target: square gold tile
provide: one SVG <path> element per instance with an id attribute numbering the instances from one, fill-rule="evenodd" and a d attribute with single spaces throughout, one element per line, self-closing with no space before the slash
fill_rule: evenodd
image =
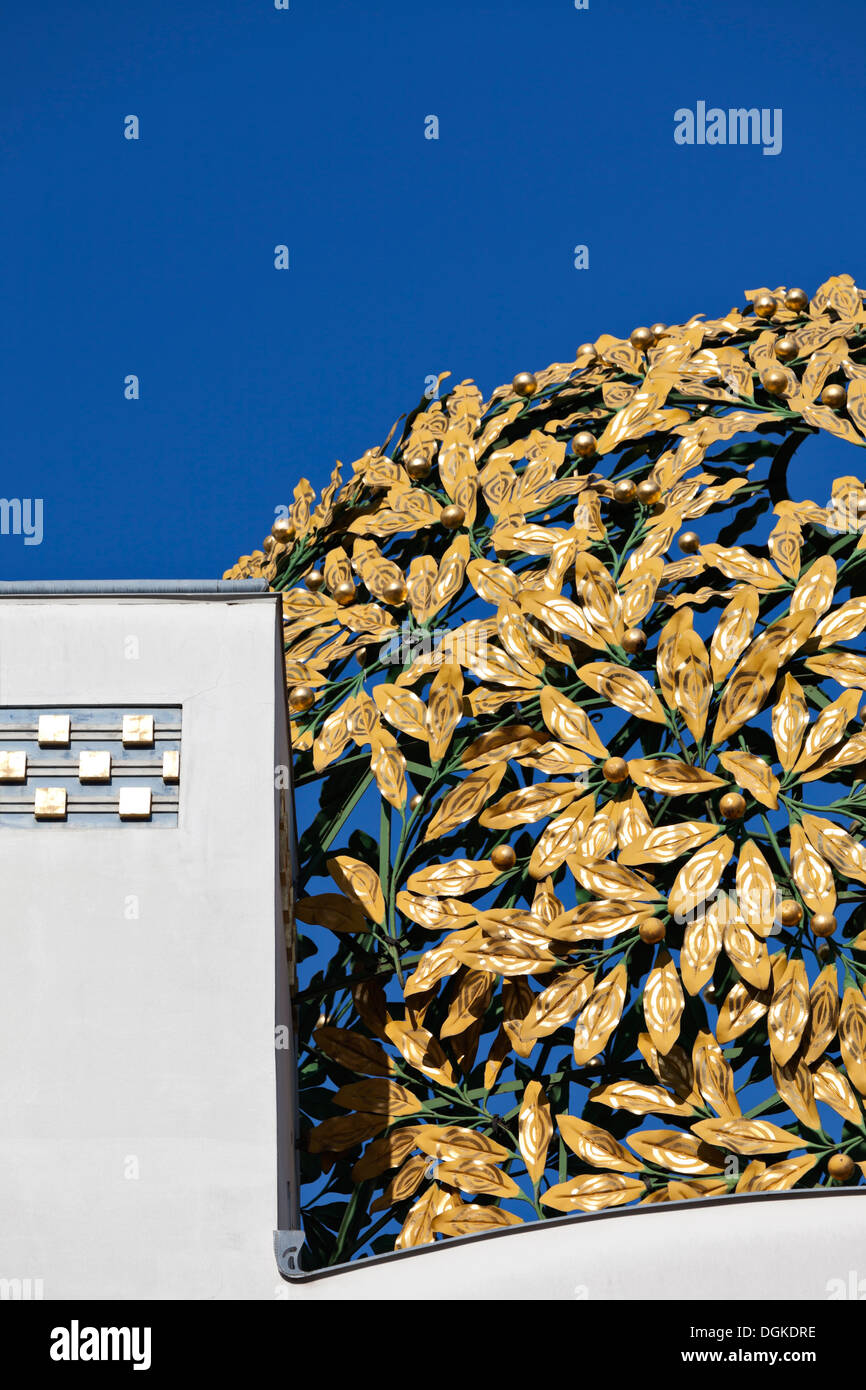
<path id="1" fill-rule="evenodd" d="M 79 752 L 78 778 L 81 783 L 106 783 L 111 781 L 111 755 L 109 751 L 94 750 Z"/>
<path id="2" fill-rule="evenodd" d="M 122 741 L 125 746 L 148 746 L 154 744 L 154 719 L 152 715 L 124 715 L 122 725 Z"/>
<path id="3" fill-rule="evenodd" d="M 165 783 L 179 783 L 179 750 L 168 750 L 163 753 L 162 776 Z"/>
<path id="4" fill-rule="evenodd" d="M 67 814 L 67 792 L 65 788 L 50 787 L 52 788 L 36 788 L 35 795 L 34 815 L 36 819 L 65 819 Z"/>
<path id="5" fill-rule="evenodd" d="M 70 743 L 70 715 L 40 715 L 38 722 L 38 742 L 40 747 L 68 747 Z"/>
<path id="6" fill-rule="evenodd" d="M 21 782 L 26 780 L 27 770 L 27 757 L 26 752 L 12 751 L 0 751 L 0 782 Z"/>
<path id="7" fill-rule="evenodd" d="M 152 792 L 150 788 L 124 788 L 120 790 L 119 803 L 119 815 L 122 820 L 150 819 L 152 812 Z"/>

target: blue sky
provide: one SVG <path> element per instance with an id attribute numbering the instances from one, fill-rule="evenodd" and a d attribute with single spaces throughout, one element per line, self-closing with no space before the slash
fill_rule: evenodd
<path id="1" fill-rule="evenodd" d="M 418 400 L 431 373 L 475 378 L 485 393 L 520 370 L 571 358 L 579 342 L 644 323 L 728 310 L 748 287 L 789 283 L 813 290 L 828 274 L 848 271 L 863 284 L 862 243 L 863 13 L 859 0 L 841 0 L 832 9 L 798 0 L 767 8 L 735 0 L 720 8 L 693 1 L 592 0 L 582 12 L 569 0 L 362 4 L 348 0 L 291 0 L 288 12 L 265 0 L 149 0 L 135 7 L 91 0 L 5 0 L 0 27 L 0 231 L 2 496 L 44 499 L 43 544 L 0 534 L 0 578 L 215 576 L 260 541 L 301 474 L 321 486 L 337 457 L 350 464 Z M 758 147 L 675 145 L 674 110 L 697 105 L 783 109 L 783 150 L 773 158 Z M 274 245 L 289 246 L 290 270 L 274 269 Z M 124 117 L 139 116 L 140 140 L 124 140 Z M 123 399 L 127 374 L 140 377 L 140 400 Z M 589 270 L 575 270 L 573 247 L 589 247 Z M 424 139 L 425 116 L 439 116 L 439 140 Z"/>

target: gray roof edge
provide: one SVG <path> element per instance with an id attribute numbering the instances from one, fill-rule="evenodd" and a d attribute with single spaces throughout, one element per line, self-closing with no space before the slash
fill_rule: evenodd
<path id="1" fill-rule="evenodd" d="M 63 597 L 75 596 L 98 597 L 128 596 L 197 597 L 245 597 L 270 594 L 268 583 L 264 577 L 238 580 L 193 579 L 171 580 L 72 580 L 0 581 L 0 597 Z"/>

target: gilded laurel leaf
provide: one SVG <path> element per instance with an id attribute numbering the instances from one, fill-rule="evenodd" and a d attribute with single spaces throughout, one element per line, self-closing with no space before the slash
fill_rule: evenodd
<path id="1" fill-rule="evenodd" d="M 692 1132 L 711 1145 L 745 1155 L 772 1153 L 784 1153 L 801 1146 L 803 1142 L 798 1136 L 790 1133 L 768 1121 L 737 1118 L 698 1121 L 691 1126 Z"/>
<path id="2" fill-rule="evenodd" d="M 725 1044 L 749 1031 L 768 1011 L 772 998 L 772 989 L 762 990 L 741 981 L 733 985 L 726 996 L 719 1013 L 716 1031 L 719 1042 Z"/>
<path id="3" fill-rule="evenodd" d="M 574 1046 L 574 1059 L 577 1065 L 583 1065 L 602 1050 L 621 1017 L 626 995 L 627 975 L 624 965 L 619 965 L 606 975 L 594 989 L 578 1017 L 575 1025 Z"/>
<path id="4" fill-rule="evenodd" d="M 550 1107 L 540 1083 L 532 1080 L 526 1087 L 519 1114 L 518 1142 L 521 1154 L 533 1184 L 537 1185 L 546 1167 L 547 1154 L 553 1131 Z"/>
<path id="5" fill-rule="evenodd" d="M 413 1026 L 411 1022 L 392 1020 L 385 1025 L 386 1035 L 397 1048 L 409 1065 L 426 1076 L 446 1086 L 452 1086 L 454 1082 L 452 1069 L 438 1040 L 418 1023 Z"/>
<path id="6" fill-rule="evenodd" d="M 387 1112 L 378 1112 L 368 1111 L 346 1115 L 336 1115 L 329 1117 L 311 1131 L 308 1140 L 308 1145 L 310 1153 L 341 1152 L 352 1149 L 380 1133 L 389 1122 Z"/>
<path id="7" fill-rule="evenodd" d="M 394 1081 L 383 1079 L 373 1079 L 342 1086 L 334 1096 L 335 1103 L 346 1109 L 368 1113 L 372 1115 L 397 1116 L 416 1114 L 422 1109 L 421 1101 L 405 1087 Z"/>
<path id="8" fill-rule="evenodd" d="M 642 1130 L 637 1134 L 629 1135 L 629 1145 L 643 1158 L 659 1166 L 691 1177 L 724 1172 L 724 1154 L 694 1135 L 677 1130 L 655 1130 Z"/>
<path id="9" fill-rule="evenodd" d="M 668 908 L 671 914 L 692 912 L 712 894 L 718 886 L 725 868 L 733 854 L 734 842 L 727 836 L 722 836 L 694 854 L 678 873 L 668 897 Z"/>
<path id="10" fill-rule="evenodd" d="M 500 1208 L 488 1205 L 462 1204 L 458 1207 L 453 1207 L 441 1213 L 433 1218 L 432 1227 L 434 1233 L 452 1237 L 466 1236 L 497 1228 L 521 1224 L 521 1217 Z"/>
<path id="11" fill-rule="evenodd" d="M 815 913 L 832 912 L 836 902 L 836 893 L 832 870 L 827 862 L 809 841 L 800 825 L 792 823 L 790 827 L 790 852 L 792 876 L 808 908 Z"/>
<path id="12" fill-rule="evenodd" d="M 808 981 L 803 961 L 795 958 L 790 961 L 779 985 L 775 988 L 767 1019 L 768 1035 L 773 1057 L 780 1066 L 785 1064 L 797 1050 L 810 1018 L 810 1005 Z"/>
<path id="13" fill-rule="evenodd" d="M 399 1167 L 417 1145 L 417 1137 L 420 1126 L 402 1126 L 374 1140 L 367 1147 L 352 1168 L 352 1177 L 355 1182 L 377 1177 L 390 1169 Z"/>
<path id="14" fill-rule="evenodd" d="M 541 690 L 540 701 L 541 713 L 545 724 L 555 738 L 594 757 L 606 757 L 609 751 L 600 740 L 586 712 L 578 705 L 550 686 L 546 686 Z"/>
<path id="15" fill-rule="evenodd" d="M 505 1147 L 478 1131 L 455 1125 L 436 1126 L 426 1125 L 416 1129 L 418 1147 L 432 1158 L 442 1162 L 457 1162 L 463 1160 L 484 1160 L 490 1162 L 500 1162 L 509 1156 L 509 1151 Z"/>
<path id="16" fill-rule="evenodd" d="M 458 897 L 490 887 L 500 875 L 500 871 L 488 860 L 474 861 L 459 859 L 417 871 L 409 875 L 406 886 L 409 892 L 432 897 Z"/>
<path id="17" fill-rule="evenodd" d="M 759 846 L 753 840 L 746 840 L 739 852 L 736 875 L 737 911 L 756 935 L 765 939 L 773 931 L 776 919 L 777 888 L 772 870 Z"/>
<path id="18" fill-rule="evenodd" d="M 519 825 L 529 824 L 548 817 L 572 803 L 584 790 L 582 783 L 577 781 L 564 782 L 549 782 L 539 783 L 507 794 L 487 809 L 480 817 L 480 823 L 488 828 L 509 829 Z"/>
<path id="19" fill-rule="evenodd" d="M 639 1171 L 642 1166 L 629 1151 L 604 1129 L 569 1115 L 558 1115 L 556 1122 L 564 1143 L 583 1161 L 595 1167 L 627 1173 Z"/>
<path id="20" fill-rule="evenodd" d="M 591 1098 L 597 1103 L 606 1105 L 615 1110 L 623 1109 L 637 1115 L 654 1114 L 688 1116 L 694 1113 L 694 1107 L 690 1104 L 678 1101 L 676 1097 L 659 1086 L 649 1085 L 628 1081 L 619 1081 L 591 1092 Z"/>
<path id="21" fill-rule="evenodd" d="M 751 754 L 732 752 L 719 755 L 719 762 L 733 777 L 736 782 L 750 792 L 763 805 L 773 810 L 777 809 L 780 786 L 779 780 L 764 760 Z"/>
<path id="22" fill-rule="evenodd" d="M 680 823 L 651 828 L 642 836 L 635 837 L 620 853 L 618 862 L 627 865 L 638 865 L 642 863 L 668 863 L 688 852 L 705 844 L 719 834 L 719 826 L 710 822 L 686 821 Z"/>
<path id="23" fill-rule="evenodd" d="M 629 774 L 635 785 L 659 792 L 666 796 L 685 795 L 708 791 L 725 784 L 725 780 L 703 769 L 669 757 L 657 757 L 644 759 L 631 759 L 628 763 Z"/>
<path id="24" fill-rule="evenodd" d="M 737 1186 L 737 1191 L 750 1192 L 769 1192 L 790 1190 L 816 1165 L 817 1158 L 810 1155 L 803 1155 L 795 1158 L 784 1160 L 769 1166 L 757 1163 L 749 1165 Z"/>
<path id="25" fill-rule="evenodd" d="M 370 1205 L 370 1213 L 386 1210 L 398 1203 L 404 1201 L 413 1195 L 424 1179 L 429 1161 L 423 1156 L 415 1155 L 406 1159 L 402 1166 L 387 1185 L 382 1195 Z"/>
<path id="26" fill-rule="evenodd" d="M 803 1059 L 795 1055 L 782 1065 L 772 1055 L 771 1060 L 771 1070 L 774 1083 L 780 1097 L 803 1125 L 812 1130 L 820 1130 L 820 1122 L 815 1102 L 813 1076 Z"/>
<path id="27" fill-rule="evenodd" d="M 463 681 L 459 666 L 453 663 L 446 663 L 441 666 L 433 680 L 429 694 L 426 721 L 431 761 L 439 762 L 448 749 L 455 729 L 463 715 Z"/>
<path id="28" fill-rule="evenodd" d="M 675 703 L 695 741 L 699 741 L 704 735 L 712 691 L 709 654 L 702 640 L 692 628 L 685 628 L 677 635 L 672 654 L 674 697 Z"/>
<path id="29" fill-rule="evenodd" d="M 713 744 L 718 744 L 735 732 L 760 712 L 770 694 L 779 664 L 779 653 L 773 648 L 751 652 L 746 655 L 727 680 L 719 706 L 719 710 L 711 735 Z"/>
<path id="30" fill-rule="evenodd" d="M 645 1022 L 653 1041 L 660 1053 L 667 1053 L 679 1037 L 680 1020 L 684 1009 L 684 997 L 676 967 L 667 951 L 660 950 L 655 967 L 649 973 L 644 990 L 643 1001 Z"/>
<path id="31" fill-rule="evenodd" d="M 438 1163 L 436 1170 L 437 1180 L 456 1188 L 465 1193 L 491 1195 L 505 1200 L 521 1196 L 521 1190 L 511 1177 L 495 1164 L 483 1159 L 460 1158 L 454 1161 Z"/>
<path id="32" fill-rule="evenodd" d="M 820 1101 L 828 1105 L 845 1120 L 859 1126 L 863 1124 L 863 1113 L 855 1093 L 844 1076 L 829 1059 L 825 1059 L 817 1066 L 813 1067 L 813 1093 L 816 1101 Z"/>
<path id="33" fill-rule="evenodd" d="M 838 991 L 838 979 L 835 965 L 827 965 L 821 972 L 810 988 L 810 1025 L 804 1057 L 806 1063 L 811 1064 L 821 1057 L 835 1036 L 838 1027 L 840 1003 Z"/>
<path id="34" fill-rule="evenodd" d="M 407 796 L 407 788 L 405 774 L 406 761 L 399 749 L 396 741 L 384 731 L 373 739 L 371 753 L 371 768 L 380 792 L 385 799 L 399 810 L 404 806 Z"/>
<path id="35" fill-rule="evenodd" d="M 385 901 L 379 876 L 370 866 L 343 853 L 327 860 L 327 868 L 334 881 L 347 897 L 353 899 L 373 923 L 381 924 L 385 917 Z"/>
<path id="36" fill-rule="evenodd" d="M 533 1042 L 539 1038 L 546 1037 L 571 1022 L 588 999 L 593 989 L 593 974 L 582 966 L 561 974 L 534 998 L 530 1011 L 521 1022 L 520 1032 L 525 1040 Z"/>
<path id="37" fill-rule="evenodd" d="M 711 1033 L 702 1031 L 697 1036 L 692 1055 L 695 1083 L 703 1100 L 721 1119 L 736 1118 L 742 1113 L 736 1096 L 733 1070 L 725 1059 L 720 1046 Z"/>
<path id="38" fill-rule="evenodd" d="M 496 791 L 508 766 L 504 761 L 471 773 L 442 798 L 424 834 L 425 842 L 449 834 L 460 825 L 476 816 L 481 808 Z"/>
<path id="39" fill-rule="evenodd" d="M 666 724 L 666 716 L 657 696 L 645 679 L 636 672 L 609 662 L 594 662 L 578 668 L 578 675 L 584 683 L 619 707 L 630 713 L 654 723 Z"/>
<path id="40" fill-rule="evenodd" d="M 443 1040 L 449 1037 L 459 1036 L 484 1017 L 492 995 L 496 977 L 490 972 L 467 970 L 460 981 L 459 987 L 443 1023 L 439 1029 L 439 1038 Z"/>
<path id="41" fill-rule="evenodd" d="M 327 893 L 301 899 L 295 905 L 295 914 L 301 921 L 337 932 L 362 932 L 369 929 L 363 911 L 357 903 L 339 894 Z"/>
<path id="42" fill-rule="evenodd" d="M 326 1055 L 353 1072 L 368 1076 L 389 1077 L 395 1069 L 393 1061 L 379 1044 L 349 1029 L 326 1026 L 319 1026 L 313 1035 L 318 1048 Z"/>
<path id="43" fill-rule="evenodd" d="M 841 1055 L 848 1077 L 860 1095 L 866 1096 L 866 1002 L 863 991 L 850 985 L 844 992 L 840 1011 L 838 1030 Z"/>
<path id="44" fill-rule="evenodd" d="M 696 995 L 711 978 L 722 946 L 724 923 L 715 904 L 711 904 L 703 911 L 691 916 L 685 928 L 680 956 L 680 970 L 683 983 L 689 994 Z"/>
<path id="45" fill-rule="evenodd" d="M 542 1204 L 564 1212 L 576 1210 L 592 1212 L 626 1204 L 641 1196 L 646 1189 L 645 1183 L 621 1173 L 586 1174 L 549 1188 L 540 1198 Z"/>
<path id="46" fill-rule="evenodd" d="M 428 736 L 426 725 L 426 711 L 423 702 L 410 690 L 390 685 L 378 685 L 373 688 L 373 698 L 384 719 L 400 731 L 412 737 L 426 741 Z"/>
<path id="47" fill-rule="evenodd" d="M 723 944 L 729 959 L 740 977 L 758 989 L 764 989 L 769 985 L 771 974 L 770 960 L 766 945 L 756 937 L 747 923 L 733 919 L 726 922 L 723 933 Z"/>

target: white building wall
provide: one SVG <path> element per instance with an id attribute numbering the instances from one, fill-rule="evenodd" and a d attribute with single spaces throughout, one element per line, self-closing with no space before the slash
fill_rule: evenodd
<path id="1" fill-rule="evenodd" d="M 0 598 L 0 706 L 183 705 L 179 827 L 101 826 L 0 829 L 0 1278 L 43 1279 L 44 1297 L 272 1298 L 279 1279 L 273 1255 L 273 1229 L 287 1221 L 287 1168 L 278 1195 L 274 1012 L 280 934 L 274 777 L 275 747 L 285 735 L 278 599 L 266 596 L 240 598 Z M 283 1143 L 290 1133 L 291 1107 L 280 1107 Z"/>

